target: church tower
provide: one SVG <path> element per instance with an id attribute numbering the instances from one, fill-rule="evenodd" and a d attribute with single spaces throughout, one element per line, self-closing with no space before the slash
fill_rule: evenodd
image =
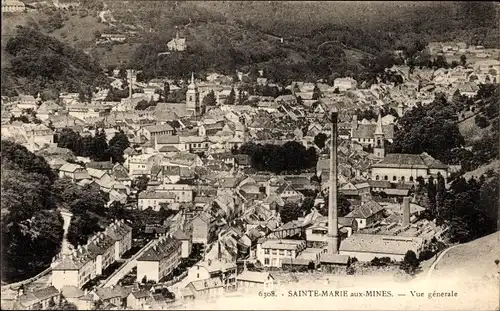
<path id="1" fill-rule="evenodd" d="M 198 89 L 196 84 L 194 80 L 194 75 L 192 72 L 191 81 L 189 85 L 188 84 L 188 89 L 186 93 L 186 110 L 189 112 L 193 112 L 194 117 L 197 118 L 203 113 L 202 108 L 200 102 L 200 98 Z"/>
<path id="2" fill-rule="evenodd" d="M 376 158 L 384 159 L 385 155 L 385 135 L 383 129 L 382 122 L 382 118 L 380 112 L 379 113 L 376 128 L 374 135 L 375 142 L 374 149 L 374 154 Z"/>

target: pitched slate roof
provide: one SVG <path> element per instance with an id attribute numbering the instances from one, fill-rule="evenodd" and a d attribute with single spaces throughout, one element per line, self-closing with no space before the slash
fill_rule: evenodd
<path id="1" fill-rule="evenodd" d="M 59 291 L 53 286 L 50 286 L 48 287 L 34 291 L 33 293 L 38 299 L 43 300 L 59 295 Z"/>
<path id="2" fill-rule="evenodd" d="M 357 130 L 356 128 L 352 128 L 352 138 L 371 139 L 373 139 L 377 128 L 377 124 L 358 124 Z M 393 139 L 394 137 L 394 126 L 395 125 L 392 124 L 388 125 L 383 125 L 382 128 L 384 134 L 386 139 Z"/>
<path id="3" fill-rule="evenodd" d="M 84 291 L 83 291 L 79 288 L 75 286 L 63 286 L 61 289 L 61 294 L 66 298 L 77 298 L 81 297 L 85 295 Z"/>
<path id="4" fill-rule="evenodd" d="M 141 261 L 159 261 L 163 258 L 168 256 L 173 252 L 178 250 L 182 246 L 182 242 L 176 239 L 168 238 L 163 238 L 156 244 L 151 247 L 141 256 L 136 260 Z"/>
<path id="5" fill-rule="evenodd" d="M 419 237 L 409 237 L 391 236 L 371 234 L 361 234 L 355 233 L 343 241 L 340 246 L 340 251 L 364 252 L 404 255 L 409 250 L 416 252 L 423 243 L 423 239 Z"/>
<path id="6" fill-rule="evenodd" d="M 132 231 L 132 228 L 128 225 L 122 220 L 119 221 L 117 220 L 106 228 L 106 234 L 112 239 L 116 241 L 120 240 L 127 234 Z"/>
<path id="7" fill-rule="evenodd" d="M 345 217 L 352 218 L 361 218 L 365 219 L 383 210 L 385 209 L 381 206 L 381 205 L 376 202 L 372 200 L 367 201 L 367 202 L 360 206 L 355 208 L 355 209 L 351 212 Z"/>
<path id="8" fill-rule="evenodd" d="M 207 290 L 217 288 L 223 287 L 222 281 L 218 278 L 213 278 L 211 279 L 205 280 L 201 280 L 193 281 L 189 283 L 193 286 L 194 290 L 199 291 Z"/>
<path id="9" fill-rule="evenodd" d="M 173 238 L 179 240 L 188 240 L 190 239 L 188 235 L 183 231 L 179 229 L 180 230 L 176 230 L 172 235 Z"/>
<path id="10" fill-rule="evenodd" d="M 338 264 L 347 265 L 347 264 L 349 260 L 349 256 L 347 255 L 331 254 L 325 253 L 327 254 L 322 254 L 320 260 L 321 263 L 334 264 Z"/>
<path id="11" fill-rule="evenodd" d="M 159 191 L 144 191 L 139 194 L 139 199 L 172 199 L 172 200 L 176 198 L 176 197 L 175 193 L 171 192 Z"/>
<path id="12" fill-rule="evenodd" d="M 131 294 L 137 299 L 145 298 L 150 296 L 151 294 L 151 292 L 146 290 L 140 290 L 138 291 L 133 291 Z"/>
<path id="13" fill-rule="evenodd" d="M 380 168 L 419 168 L 423 169 L 434 168 L 446 169 L 448 166 L 437 160 L 433 158 L 429 155 L 425 153 L 420 154 L 387 154 L 382 161 L 371 165 L 371 167 Z"/>
<path id="14" fill-rule="evenodd" d="M 180 142 L 180 138 L 179 136 L 167 135 L 162 135 L 157 137 L 156 138 L 156 142 L 159 144 L 179 144 Z"/>
<path id="15" fill-rule="evenodd" d="M 78 169 L 79 169 L 83 168 L 79 165 L 71 163 L 66 163 L 59 169 L 60 171 L 69 172 L 74 172 Z"/>
<path id="16" fill-rule="evenodd" d="M 179 148 L 178 150 L 175 146 L 169 145 L 168 145 L 161 147 L 159 150 L 159 152 L 179 152 Z"/>
<path id="17" fill-rule="evenodd" d="M 98 170 L 109 170 L 113 169 L 114 164 L 112 162 L 108 161 L 93 161 L 86 163 L 86 169 L 90 168 Z"/>
<path id="18" fill-rule="evenodd" d="M 173 131 L 174 129 L 168 124 L 163 124 L 159 125 L 150 125 L 143 128 L 151 133 L 161 132 L 168 131 Z"/>

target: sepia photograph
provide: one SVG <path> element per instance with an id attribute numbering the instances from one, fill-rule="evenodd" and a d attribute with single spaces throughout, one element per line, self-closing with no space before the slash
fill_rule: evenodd
<path id="1" fill-rule="evenodd" d="M 499 187 L 500 33 L 500 3 L 492 1 L 250 1 L 90 0 L 1 0 L 1 262 L 1 310 L 477 310 L 500 311 L 500 191 Z"/>

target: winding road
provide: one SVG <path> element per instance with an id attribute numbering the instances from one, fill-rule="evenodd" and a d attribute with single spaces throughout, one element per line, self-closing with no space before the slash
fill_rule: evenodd
<path id="1" fill-rule="evenodd" d="M 438 257 L 430 267 L 426 277 L 427 280 L 431 278 L 432 274 L 435 269 L 435 267 L 448 251 L 460 245 L 461 244 L 458 244 L 450 247 L 444 250 Z"/>

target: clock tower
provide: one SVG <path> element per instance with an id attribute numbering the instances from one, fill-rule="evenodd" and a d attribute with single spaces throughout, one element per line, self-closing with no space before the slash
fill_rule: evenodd
<path id="1" fill-rule="evenodd" d="M 188 89 L 186 93 L 186 110 L 189 112 L 193 112 L 194 117 L 197 118 L 203 113 L 202 109 L 202 105 L 200 103 L 200 98 L 198 89 L 196 84 L 194 80 L 194 74 L 192 73 L 190 84 L 188 85 Z"/>

